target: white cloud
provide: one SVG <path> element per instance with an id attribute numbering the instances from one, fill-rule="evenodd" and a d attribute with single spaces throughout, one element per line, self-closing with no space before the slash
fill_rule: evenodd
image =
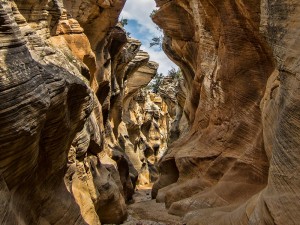
<path id="1" fill-rule="evenodd" d="M 153 37 L 162 35 L 161 31 L 157 30 L 157 26 L 153 23 L 150 17 L 151 12 L 156 9 L 155 0 L 127 0 L 124 8 L 119 18 L 124 18 L 137 21 L 141 26 L 139 26 L 139 32 L 142 33 L 145 31 L 145 37 L 142 39 L 150 41 L 148 43 L 144 43 L 144 46 L 141 47 L 141 49 L 149 53 L 150 57 L 150 60 L 157 62 L 160 65 L 158 71 L 160 73 L 166 74 L 172 67 L 177 68 L 177 66 L 172 62 L 170 60 L 165 54 L 162 50 L 158 51 L 153 48 L 149 48 L 149 44 L 152 38 Z M 135 36 L 134 34 L 131 35 Z"/>
<path id="2" fill-rule="evenodd" d="M 156 9 L 155 1 L 153 0 L 127 0 L 124 8 L 119 18 L 123 18 L 135 20 L 152 33 L 154 34 L 158 34 L 159 32 L 156 28 L 156 26 L 152 21 L 150 17 L 151 12 L 155 9 Z"/>
<path id="3" fill-rule="evenodd" d="M 141 49 L 149 53 L 150 57 L 150 60 L 159 63 L 159 67 L 158 72 L 163 74 L 166 75 L 168 74 L 168 72 L 172 67 L 177 68 L 177 66 L 171 61 L 168 58 L 163 51 L 156 51 L 152 48 L 150 48 L 147 46 L 142 46 Z"/>

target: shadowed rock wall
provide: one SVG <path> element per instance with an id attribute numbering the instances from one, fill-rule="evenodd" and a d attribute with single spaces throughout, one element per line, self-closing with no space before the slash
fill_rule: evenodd
<path id="1" fill-rule="evenodd" d="M 296 149 L 299 143 L 298 120 L 296 115 L 299 111 L 296 90 L 299 84 L 297 77 L 299 73 L 299 40 L 298 36 L 300 4 L 293 1 L 239 1 L 174 0 L 170 1 L 156 1 L 160 8 L 152 18 L 165 33 L 163 48 L 170 58 L 181 67 L 187 84 L 187 99 L 183 110 L 188 119 L 190 131 L 173 144 L 159 164 L 161 176 L 154 186 L 152 193 L 156 200 L 165 202 L 170 214 L 186 215 L 187 224 L 296 224 L 300 217 L 299 206 L 299 176 L 295 172 L 299 166 L 299 153 Z"/>
<path id="2" fill-rule="evenodd" d="M 158 64 L 149 61 L 149 55 L 139 50 L 141 43 L 127 37 L 125 30 L 117 24 L 118 17 L 125 3 L 125 0 L 107 1 L 64 1 L 60 0 L 42 1 L 15 0 L 17 1 L 0 1 L 0 121 L 1 125 L 0 130 L 0 220 L 2 224 L 86 224 L 121 223 L 127 216 L 126 202 L 131 200 L 137 178 L 140 171 L 135 171 L 131 161 L 119 140 L 118 130 L 123 118 L 123 101 L 125 97 L 125 88 L 131 89 L 130 83 L 134 84 L 138 81 L 145 80 L 130 91 L 132 98 L 139 88 L 146 85 L 156 73 Z"/>

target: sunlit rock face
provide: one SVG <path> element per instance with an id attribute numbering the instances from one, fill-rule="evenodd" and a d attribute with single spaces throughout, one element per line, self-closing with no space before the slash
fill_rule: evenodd
<path id="1" fill-rule="evenodd" d="M 168 112 L 171 119 L 171 123 L 169 129 L 168 142 L 169 144 L 173 142 L 178 139 L 180 135 L 187 131 L 188 127 L 188 123 L 185 114 L 183 113 L 183 109 L 185 104 L 186 98 L 186 94 L 187 92 L 184 79 L 180 77 L 165 76 L 160 85 L 158 90 L 159 94 L 168 107 Z"/>
<path id="2" fill-rule="evenodd" d="M 144 185 L 149 184 L 157 179 L 158 173 L 156 166 L 157 163 L 167 149 L 167 145 L 169 136 L 169 125 L 172 119 L 169 114 L 167 105 L 160 96 L 147 90 L 144 89 L 137 92 L 134 97 L 130 101 L 128 108 L 124 107 L 124 125 L 127 131 L 126 135 L 121 135 L 122 139 L 127 146 L 126 151 L 127 154 L 134 167 L 138 173 L 137 184 L 140 185 Z"/>
<path id="3" fill-rule="evenodd" d="M 170 214 L 185 215 L 186 224 L 295 224 L 300 220 L 299 203 L 299 176 L 296 171 L 300 168 L 298 147 L 299 143 L 298 98 L 297 89 L 299 85 L 298 79 L 299 71 L 299 17 L 300 5 L 294 1 L 280 0 L 275 2 L 254 0 L 248 1 L 216 1 L 194 0 L 188 1 L 180 0 L 158 1 L 159 11 L 152 17 L 165 34 L 163 49 L 182 69 L 187 87 L 186 101 L 183 109 L 189 123 L 189 132 L 172 144 L 159 165 L 161 175 L 155 185 L 152 193 L 156 200 L 165 202 Z"/>
<path id="4" fill-rule="evenodd" d="M 135 183 L 141 173 L 136 171 L 120 140 L 123 116 L 123 105 L 130 92 L 132 98 L 139 88 L 146 85 L 156 73 L 158 65 L 149 61 L 148 54 L 139 50 L 141 42 L 128 38 L 123 28 L 116 25 L 121 10 L 126 1 L 70 1 L 54 0 L 48 1 L 22 0 L 0 2 L 0 97 L 1 102 L 0 113 L 0 201 L 1 205 L 0 216 L 2 224 L 95 224 L 108 223 L 119 224 L 127 218 L 127 211 L 125 202 L 130 200 L 134 191 Z M 142 82 L 141 86 L 135 87 L 136 82 Z"/>
<path id="5" fill-rule="evenodd" d="M 104 126 L 101 106 L 97 97 L 90 86 L 93 82 L 94 74 L 100 64 L 92 49 L 91 41 L 92 37 L 85 34 L 81 24 L 69 14 L 67 7 L 62 1 L 31 1 L 4 1 L 0 2 L 1 62 L 1 80 L 0 84 L 1 102 L 0 115 L 1 119 L 0 144 L 1 155 L 0 159 L 1 173 L 1 208 L 0 217 L 3 224 L 99 224 L 103 222 L 120 223 L 126 218 L 127 214 L 123 190 L 116 163 L 111 160 L 104 149 Z M 110 27 L 105 23 L 98 27 L 105 35 L 96 38 L 99 43 L 108 38 Z M 119 1 L 117 5 L 106 9 L 117 11 L 121 10 L 123 2 Z M 118 13 L 114 13 L 114 20 L 113 24 L 117 23 Z M 94 21 L 101 18 L 100 14 L 95 16 Z M 100 8 L 95 2 L 94 7 Z"/>

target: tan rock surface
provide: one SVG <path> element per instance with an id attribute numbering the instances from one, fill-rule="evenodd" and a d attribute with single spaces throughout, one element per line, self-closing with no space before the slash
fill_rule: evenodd
<path id="1" fill-rule="evenodd" d="M 154 76 L 158 65 L 149 61 L 149 55 L 140 50 L 141 42 L 128 37 L 117 21 L 125 0 L 56 0 L 40 1 L 15 0 L 11 1 L 0 1 L 0 215 L 1 224 L 82 224 L 121 223 L 128 217 L 125 203 L 131 202 L 137 184 L 145 185 L 158 178 L 157 163 L 159 167 L 159 178 L 152 189 L 152 196 L 157 199 L 148 201 L 150 189 L 146 191 L 147 202 L 139 202 L 129 207 L 132 216 L 128 223 L 162 224 L 177 224 L 178 217 L 165 214 L 164 203 L 169 213 L 184 216 L 185 224 L 296 224 L 300 221 L 299 188 L 299 95 L 299 58 L 300 3 L 290 0 L 265 1 L 218 0 L 156 0 L 160 9 L 152 18 L 165 32 L 163 48 L 170 58 L 182 68 L 184 79 L 173 86 L 167 82 L 159 95 L 142 90 Z M 168 141 L 172 143 L 168 150 Z"/>
<path id="2" fill-rule="evenodd" d="M 171 143 L 178 139 L 180 135 L 181 135 L 188 130 L 188 122 L 184 113 L 183 110 L 185 104 L 187 91 L 185 86 L 185 82 L 182 77 L 178 78 L 168 76 L 164 78 L 159 87 L 159 94 L 168 107 L 168 112 L 171 118 L 171 124 L 168 129 L 169 133 L 169 143 Z"/>
<path id="3" fill-rule="evenodd" d="M 138 172 L 137 184 L 142 185 L 148 184 L 155 181 L 157 178 L 158 172 L 157 174 L 156 164 L 167 149 L 168 134 L 170 118 L 166 103 L 157 95 L 144 90 L 143 90 L 136 93 L 134 96 L 130 95 L 131 99 L 129 102 L 128 108 L 126 108 L 126 104 L 124 104 L 124 114 L 123 120 L 126 127 L 128 137 L 125 135 L 123 139 L 125 143 L 129 142 L 131 147 L 128 150 L 127 154 L 132 162 L 135 162 L 134 167 Z M 136 72 L 141 73 L 141 70 Z M 129 97 L 124 99 L 129 100 Z"/>
<path id="4" fill-rule="evenodd" d="M 297 118 L 297 94 L 293 91 L 299 83 L 295 81 L 299 68 L 299 54 L 297 30 L 299 30 L 298 16 L 299 4 L 289 0 L 272 2 L 262 1 L 207 1 L 197 0 L 187 1 L 176 0 L 172 1 L 156 1 L 160 8 L 152 19 L 165 31 L 164 50 L 182 69 L 188 89 L 184 110 L 190 125 L 190 131 L 172 145 L 160 163 L 160 178 L 154 186 L 152 193 L 157 200 L 165 202 L 171 214 L 186 215 L 185 221 L 189 224 L 298 224 L 300 213 L 298 204 L 299 190 L 299 176 L 292 172 L 297 170 L 299 163 L 298 159 L 299 153 L 293 150 L 298 145 Z"/>
<path id="5" fill-rule="evenodd" d="M 87 220 L 100 221 L 95 212 L 88 218 L 80 214 L 80 208 L 76 203 L 72 191 L 65 185 L 64 178 L 67 167 L 67 154 L 75 136 L 83 127 L 92 110 L 92 104 L 93 98 L 87 85 L 80 78 L 80 73 L 75 66 L 70 64 L 61 52 L 57 52 L 45 43 L 35 30 L 28 25 L 11 2 L 0 2 L 1 12 L 1 89 L 1 138 L 0 142 L 2 155 L 0 160 L 1 170 L 1 194 L 4 190 L 5 195 L 1 200 L 1 221 L 5 224 L 36 224 L 44 222 L 53 224 L 59 220 L 63 223 L 71 222 L 85 225 Z M 60 63 L 65 63 L 67 67 L 61 67 L 57 62 L 57 58 L 61 58 Z M 74 75 L 69 72 L 72 68 Z M 26 36 L 22 35 L 29 31 Z"/>
<path id="6" fill-rule="evenodd" d="M 1 72 L 0 89 L 1 102 L 0 115 L 1 119 L 0 138 L 0 173 L 1 181 L 0 196 L 1 208 L 0 212 L 1 224 L 80 224 L 120 223 L 126 219 L 127 213 L 125 202 L 128 192 L 127 185 L 133 193 L 132 183 L 128 174 L 129 166 L 125 158 L 116 159 L 107 148 L 109 142 L 104 131 L 109 130 L 108 116 L 104 116 L 101 103 L 102 99 L 111 98 L 116 92 L 114 88 L 99 96 L 99 84 L 106 79 L 113 87 L 117 78 L 106 71 L 116 69 L 110 64 L 111 58 L 123 52 L 123 47 L 127 42 L 125 31 L 119 27 L 111 28 L 116 22 L 124 1 L 114 1 L 93 3 L 89 1 L 27 1 L 17 0 L 15 1 L 1 1 L 0 5 L 1 59 L 0 64 Z M 83 8 L 84 2 L 94 9 L 87 12 L 95 15 L 84 20 L 81 16 L 82 11 L 75 17 L 78 3 Z M 90 20 L 101 32 L 86 32 L 82 27 Z M 94 54 L 95 45 L 99 46 L 99 54 Z M 100 15 L 99 5 L 107 11 Z M 126 66 L 131 60 L 130 59 L 122 63 Z M 137 52 L 133 51 L 133 59 Z M 102 79 L 105 74 L 109 77 Z M 100 52 L 105 50 L 107 54 Z"/>

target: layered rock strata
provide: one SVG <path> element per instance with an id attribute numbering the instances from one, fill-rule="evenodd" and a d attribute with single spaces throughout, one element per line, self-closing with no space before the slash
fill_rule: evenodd
<path id="1" fill-rule="evenodd" d="M 123 101 L 131 101 L 137 89 L 147 84 L 156 73 L 158 65 L 149 61 L 149 55 L 139 50 L 140 42 L 129 38 L 122 27 L 115 25 L 125 0 L 107 1 L 65 1 L 61 0 L 41 1 L 14 0 L 16 1 L 0 1 L 0 98 L 1 102 L 0 113 L 0 201 L 1 207 L 0 212 L 1 224 L 83 224 L 120 223 L 126 219 L 127 213 L 125 202 L 131 200 L 135 185 L 141 171 L 137 171 L 120 140 L 123 117 Z M 130 85 L 142 80 L 144 82 L 138 87 Z"/>
<path id="2" fill-rule="evenodd" d="M 124 108 L 127 116 L 124 120 L 128 136 L 127 138 L 129 143 L 131 143 L 131 148 L 129 148 L 127 154 L 132 162 L 136 162 L 134 166 L 139 173 L 137 184 L 142 185 L 149 184 L 153 182 L 157 179 L 158 173 L 156 166 L 157 163 L 167 149 L 169 125 L 172 119 L 169 114 L 167 105 L 159 95 L 144 90 L 140 90 L 130 102 L 128 108 Z"/>
<path id="3" fill-rule="evenodd" d="M 169 143 L 171 143 L 178 139 L 180 135 L 181 135 L 188 130 L 188 123 L 185 115 L 183 109 L 185 104 L 187 91 L 185 86 L 185 82 L 182 77 L 178 77 L 178 78 L 170 76 L 165 76 L 160 84 L 158 92 L 161 97 L 168 107 L 168 112 L 171 118 L 171 124 L 169 130 Z"/>
<path id="4" fill-rule="evenodd" d="M 294 1 L 284 0 L 274 1 L 213 1 L 197 0 L 185 1 L 181 0 L 157 1 L 158 11 L 152 18 L 165 32 L 163 47 L 168 56 L 181 67 L 187 85 L 187 92 L 184 110 L 189 122 L 190 131 L 173 144 L 160 162 L 159 166 L 161 174 L 153 189 L 153 197 L 164 202 L 172 214 L 185 215 L 186 224 L 295 224 L 300 220 L 299 205 L 299 175 L 295 172 L 299 166 L 299 153 L 296 149 L 299 144 L 298 119 L 298 97 L 296 90 L 299 84 L 297 77 L 299 73 L 299 37 L 298 39 L 300 5 Z"/>

